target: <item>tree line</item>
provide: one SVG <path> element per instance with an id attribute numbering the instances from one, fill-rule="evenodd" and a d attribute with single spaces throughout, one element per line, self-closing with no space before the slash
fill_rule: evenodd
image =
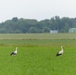
<path id="1" fill-rule="evenodd" d="M 63 33 L 67 33 L 70 28 L 76 28 L 76 18 L 72 18 L 66 17 L 60 18 L 59 16 L 55 16 L 55 17 L 50 18 L 52 19 L 47 19 L 39 21 L 38 21 L 35 19 L 27 19 L 21 18 L 19 19 L 16 17 L 11 18 L 13 19 L 7 20 L 4 22 L 0 23 L 0 33 L 47 33 L 51 31 L 49 30 L 58 30 L 58 32 Z"/>

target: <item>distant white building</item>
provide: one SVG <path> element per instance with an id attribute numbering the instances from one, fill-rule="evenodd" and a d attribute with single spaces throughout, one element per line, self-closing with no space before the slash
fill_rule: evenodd
<path id="1" fill-rule="evenodd" d="M 54 34 L 59 32 L 57 31 L 59 30 L 50 30 L 50 33 Z"/>
<path id="2" fill-rule="evenodd" d="M 76 33 L 76 28 L 70 28 L 69 31 L 69 33 Z"/>

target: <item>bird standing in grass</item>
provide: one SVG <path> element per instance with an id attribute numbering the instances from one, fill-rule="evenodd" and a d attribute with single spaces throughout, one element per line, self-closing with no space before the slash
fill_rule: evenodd
<path id="1" fill-rule="evenodd" d="M 61 46 L 61 51 L 60 51 L 55 55 L 58 56 L 59 56 L 63 54 L 64 52 L 63 46 Z"/>
<path id="2" fill-rule="evenodd" d="M 17 54 L 17 50 L 18 48 L 16 46 L 16 50 L 11 53 L 10 55 L 13 56 L 11 55 L 15 56 Z"/>

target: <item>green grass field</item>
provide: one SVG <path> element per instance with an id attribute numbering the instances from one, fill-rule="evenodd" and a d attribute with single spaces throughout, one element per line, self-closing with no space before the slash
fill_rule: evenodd
<path id="1" fill-rule="evenodd" d="M 76 75 L 76 58 L 75 60 L 76 56 L 76 34 L 0 34 L 0 75 Z M 56 57 L 56 53 L 60 50 L 61 50 L 60 46 L 63 45 L 64 47 L 64 54 L 62 56 L 58 57 Z M 17 56 L 10 56 L 10 53 L 15 50 L 16 47 L 18 47 L 18 52 Z"/>

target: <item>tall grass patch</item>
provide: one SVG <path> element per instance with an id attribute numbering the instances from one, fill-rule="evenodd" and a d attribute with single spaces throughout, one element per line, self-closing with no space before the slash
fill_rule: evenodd
<path id="1" fill-rule="evenodd" d="M 54 35 L 46 34 L 23 34 L 25 35 L 21 34 L 7 34 L 6 37 L 2 37 L 6 35 L 4 34 L 2 34 L 0 35 L 2 39 L 0 39 L 0 74 L 2 75 L 6 75 L 4 74 L 9 75 L 75 75 L 76 73 L 76 44 L 75 36 L 76 36 L 75 34 L 59 34 Z M 56 53 L 61 50 L 60 46 L 63 45 L 64 47 L 64 54 L 62 56 L 58 57 L 56 57 Z M 10 56 L 10 53 L 15 50 L 16 46 L 18 47 L 18 54 L 15 56 Z M 67 35 L 63 37 L 62 36 L 62 35 Z M 59 36 L 61 35 L 61 37 Z M 45 39 L 44 37 L 45 35 Z M 20 36 L 22 37 L 19 37 Z M 23 37 L 24 36 L 26 37 Z M 31 37 L 28 37 L 29 36 Z M 68 36 L 70 37 L 67 37 Z"/>

